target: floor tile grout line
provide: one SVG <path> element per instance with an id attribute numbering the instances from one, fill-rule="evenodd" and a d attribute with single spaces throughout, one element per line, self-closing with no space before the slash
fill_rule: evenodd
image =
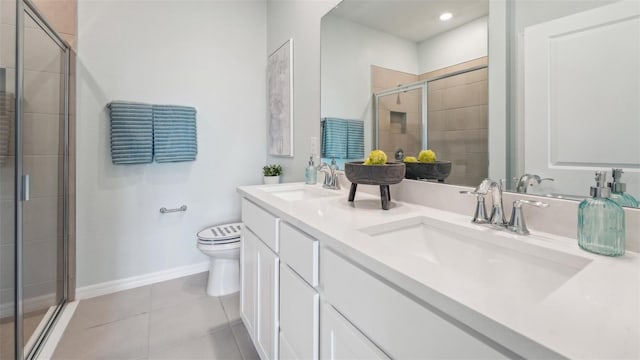
<path id="1" fill-rule="evenodd" d="M 103 326 L 112 324 L 120 321 L 127 320 L 131 318 L 150 313 L 147 311 L 144 312 L 136 313 L 128 315 L 124 317 L 119 318 L 109 321 L 85 327 L 74 329 L 69 329 L 68 333 L 71 334 L 96 328 Z"/>

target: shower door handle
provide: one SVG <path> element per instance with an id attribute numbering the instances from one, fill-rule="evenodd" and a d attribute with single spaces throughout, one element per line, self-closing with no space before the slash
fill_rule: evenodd
<path id="1" fill-rule="evenodd" d="M 22 201 L 24 202 L 29 201 L 30 197 L 30 176 L 29 174 L 26 174 L 22 175 Z"/>

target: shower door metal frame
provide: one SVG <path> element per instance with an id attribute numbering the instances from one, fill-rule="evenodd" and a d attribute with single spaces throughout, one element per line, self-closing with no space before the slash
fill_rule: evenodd
<path id="1" fill-rule="evenodd" d="M 14 300 L 14 311 L 15 315 L 14 330 L 14 353 L 16 359 L 31 359 L 35 358 L 56 322 L 68 297 L 68 191 L 69 125 L 69 108 L 70 46 L 53 28 L 49 23 L 39 12 L 34 4 L 29 0 L 16 0 L 16 43 L 15 66 L 15 131 L 14 140 L 15 168 L 15 214 L 14 218 L 15 234 L 14 285 L 15 289 Z M 23 106 L 24 94 L 24 16 L 30 16 L 33 20 L 51 39 L 63 52 L 64 69 L 63 104 L 64 127 L 63 164 L 62 231 L 63 272 L 62 270 L 63 292 L 61 301 L 57 304 L 55 309 L 30 349 L 26 349 L 27 353 L 25 358 L 23 323 L 24 310 L 23 301 L 23 278 L 22 274 L 23 258 L 23 204 L 27 200 L 28 184 L 24 183 L 23 164 L 23 122 L 24 110 Z"/>
<path id="2" fill-rule="evenodd" d="M 374 108 L 373 115 L 374 119 L 373 140 L 374 148 L 379 149 L 379 113 L 378 109 L 379 103 L 379 98 L 385 96 L 408 92 L 409 91 L 421 89 L 422 91 L 421 95 L 422 127 L 422 148 L 425 148 L 427 132 L 426 126 L 427 102 L 427 81 L 423 79 L 423 81 L 402 85 L 395 88 L 384 90 L 377 93 L 373 94 L 373 104 Z"/>
<path id="3" fill-rule="evenodd" d="M 379 142 L 378 136 L 379 132 L 379 115 L 378 106 L 380 97 L 402 93 L 413 90 L 422 89 L 422 102 L 421 106 L 422 116 L 422 148 L 426 149 L 428 144 L 427 143 L 428 101 L 428 83 L 434 81 L 474 71 L 481 69 L 488 68 L 488 65 L 480 65 L 461 70 L 452 72 L 416 82 L 398 86 L 399 87 L 384 90 L 373 94 L 373 119 L 374 123 L 373 134 L 373 140 L 374 148 L 379 148 Z"/>

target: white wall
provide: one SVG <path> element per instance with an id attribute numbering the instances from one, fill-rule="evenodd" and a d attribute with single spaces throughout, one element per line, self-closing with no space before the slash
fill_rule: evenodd
<path id="1" fill-rule="evenodd" d="M 425 40 L 418 44 L 419 73 L 421 74 L 489 55 L 488 54 L 488 17 L 485 16 L 462 25 L 458 27 Z"/>
<path id="2" fill-rule="evenodd" d="M 196 248 L 196 232 L 207 225 L 240 219 L 239 200 L 235 190 L 238 185 L 260 183 L 266 148 L 265 131 L 266 3 L 258 1 L 165 2 L 161 1 L 86 1 L 78 3 L 77 115 L 77 283 L 80 287 L 201 262 L 207 259 Z M 113 165 L 110 158 L 108 116 L 104 105 L 118 99 L 155 103 L 192 105 L 198 108 L 198 158 L 193 162 L 133 165 Z M 188 212 L 160 215 L 159 207 L 177 207 L 183 204 L 188 206 Z"/>
<path id="3" fill-rule="evenodd" d="M 418 60 L 416 43 L 376 30 L 358 24 L 333 15 L 329 15 L 322 19 L 321 48 L 321 117 L 336 117 L 350 119 L 360 119 L 370 125 L 372 117 L 371 76 L 371 64 L 413 74 L 418 74 Z M 365 155 L 371 150 L 372 138 L 372 126 L 365 127 Z"/>
<path id="4" fill-rule="evenodd" d="M 282 165 L 284 170 L 283 181 L 300 181 L 304 179 L 304 169 L 308 161 L 310 150 L 310 137 L 316 137 L 319 141 L 320 130 L 320 19 L 339 2 L 338 0 L 294 1 L 267 0 L 267 54 L 271 53 L 291 37 L 294 42 L 294 145 L 294 158 L 275 157 L 269 156 L 267 161 L 271 163 L 278 163 Z M 260 119 L 265 119 L 264 114 Z"/>

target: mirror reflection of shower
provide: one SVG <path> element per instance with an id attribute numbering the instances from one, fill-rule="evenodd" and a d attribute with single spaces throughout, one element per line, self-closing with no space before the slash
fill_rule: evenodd
<path id="1" fill-rule="evenodd" d="M 425 143 L 423 135 L 423 122 L 422 99 L 423 87 L 421 84 L 419 87 L 408 90 L 404 88 L 390 89 L 391 93 L 377 96 L 374 114 L 377 118 L 377 125 L 378 143 L 376 147 L 384 151 L 387 155 L 389 159 L 395 158 L 395 153 L 400 147 L 405 155 L 415 156 L 422 148 Z M 399 98 L 402 92 L 402 100 Z"/>
<path id="2" fill-rule="evenodd" d="M 389 87 L 374 93 L 373 115 L 375 126 L 374 146 L 384 151 L 389 158 L 396 158 L 397 149 L 402 149 L 405 156 L 416 156 L 422 148 L 435 150 L 439 160 L 453 161 L 452 170 L 447 182 L 462 185 L 474 186 L 488 176 L 488 120 L 487 61 L 486 57 L 420 75 L 414 75 L 372 65 L 372 83 L 390 82 Z"/>

